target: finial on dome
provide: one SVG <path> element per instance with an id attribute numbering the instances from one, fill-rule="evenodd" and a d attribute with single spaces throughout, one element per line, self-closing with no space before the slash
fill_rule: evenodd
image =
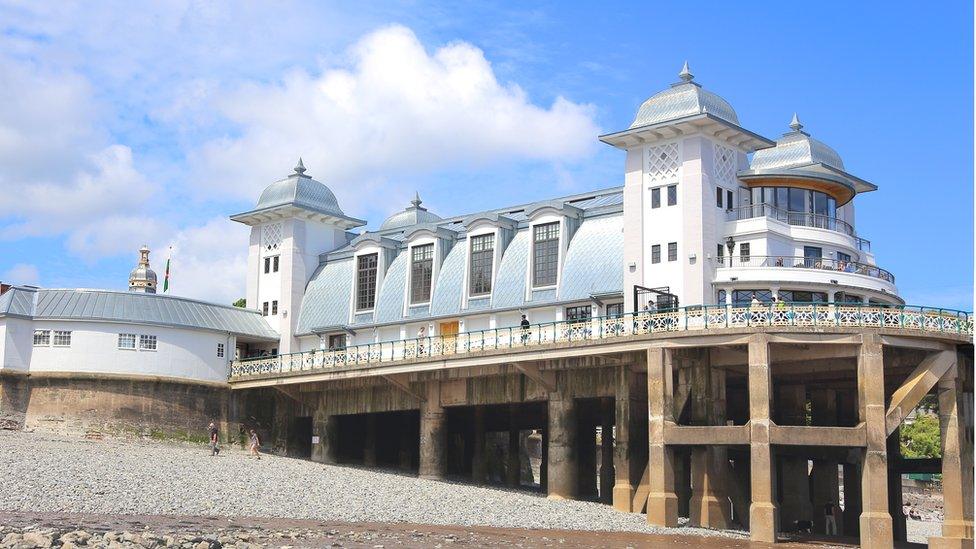
<path id="1" fill-rule="evenodd" d="M 687 61 L 685 61 L 682 69 L 679 76 L 683 82 L 689 82 L 693 80 L 694 76 L 691 72 Z"/>
<path id="2" fill-rule="evenodd" d="M 298 163 L 294 168 L 294 172 L 299 175 L 303 175 L 306 170 L 305 166 L 304 166 L 302 158 L 300 156 Z"/>
<path id="3" fill-rule="evenodd" d="M 795 131 L 800 131 L 803 127 L 798 118 L 797 114 L 794 112 L 792 119 L 789 125 L 789 127 Z"/>
<path id="4" fill-rule="evenodd" d="M 419 196 L 419 192 L 415 190 L 415 197 L 411 202 L 411 203 L 415 208 L 419 208 L 422 203 L 422 201 Z"/>

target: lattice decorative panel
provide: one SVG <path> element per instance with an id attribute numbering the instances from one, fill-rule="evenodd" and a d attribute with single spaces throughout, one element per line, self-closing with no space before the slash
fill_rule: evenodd
<path id="1" fill-rule="evenodd" d="M 282 227 L 281 223 L 273 223 L 264 226 L 262 234 L 262 243 L 265 251 L 273 251 L 279 249 L 282 241 Z"/>
<path id="2" fill-rule="evenodd" d="M 677 178 L 680 165 L 678 151 L 678 147 L 676 143 L 672 143 L 660 146 L 652 147 L 647 148 L 646 168 L 648 176 L 650 182 L 662 182 L 676 180 Z"/>
<path id="3" fill-rule="evenodd" d="M 736 169 L 736 163 L 737 153 L 732 149 L 715 143 L 714 150 L 714 171 L 717 182 L 728 183 L 734 181 Z"/>

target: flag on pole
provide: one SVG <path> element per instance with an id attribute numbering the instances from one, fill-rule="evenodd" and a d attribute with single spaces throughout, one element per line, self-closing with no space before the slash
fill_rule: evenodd
<path id="1" fill-rule="evenodd" d="M 170 272 L 171 250 L 171 246 L 169 250 L 169 255 L 167 259 L 164 278 L 163 293 L 167 292 L 169 287 Z"/>

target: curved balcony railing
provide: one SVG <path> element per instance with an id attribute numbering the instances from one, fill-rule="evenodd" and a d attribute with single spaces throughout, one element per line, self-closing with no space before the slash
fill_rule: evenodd
<path id="1" fill-rule="evenodd" d="M 842 220 L 830 216 L 805 212 L 787 211 L 766 203 L 760 203 L 727 210 L 727 220 L 732 221 L 763 217 L 777 220 L 793 226 L 800 226 L 824 229 L 843 233 L 854 238 L 860 251 L 870 251 L 870 241 L 857 237 L 853 226 Z"/>
<path id="2" fill-rule="evenodd" d="M 813 258 L 794 256 L 741 256 L 723 257 L 717 258 L 718 267 L 746 268 L 752 267 L 793 268 L 811 269 L 858 274 L 880 279 L 892 284 L 896 282 L 893 274 L 876 266 L 852 261 L 838 260 L 830 258 Z"/>
<path id="3" fill-rule="evenodd" d="M 973 335 L 972 314 L 963 311 L 909 306 L 885 306 L 841 303 L 780 303 L 775 305 L 735 306 L 714 305 L 685 307 L 661 312 L 650 311 L 595 318 L 585 321 L 566 321 L 538 324 L 524 328 L 517 326 L 440 336 L 357 345 L 340 350 L 318 350 L 233 361 L 229 379 L 239 381 L 249 377 L 320 371 L 353 366 L 366 366 L 429 358 L 448 358 L 458 355 L 503 349 L 543 348 L 548 345 L 577 342 L 607 341 L 653 333 L 700 331 L 753 326 L 854 327 L 890 328 L 916 332 Z"/>

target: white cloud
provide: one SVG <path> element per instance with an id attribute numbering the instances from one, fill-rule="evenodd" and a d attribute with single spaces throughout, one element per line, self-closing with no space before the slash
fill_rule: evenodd
<path id="1" fill-rule="evenodd" d="M 14 265 L 3 273 L 0 273 L 0 281 L 7 283 L 21 285 L 38 285 L 40 278 L 39 271 L 34 264 L 19 263 Z"/>
<path id="2" fill-rule="evenodd" d="M 316 75 L 297 68 L 276 83 L 249 83 L 215 104 L 217 109 L 239 129 L 236 135 L 210 141 L 192 156 L 200 191 L 253 199 L 268 182 L 284 175 L 301 153 L 311 174 L 330 184 L 345 208 L 353 212 L 375 200 L 376 192 L 403 175 L 461 166 L 525 160 L 560 162 L 577 160 L 592 153 L 599 130 L 593 121 L 594 108 L 558 97 L 547 108 L 534 105 L 518 85 L 499 83 L 483 52 L 470 44 L 455 41 L 429 54 L 411 30 L 394 25 L 366 35 L 349 50 L 347 67 L 327 67 Z"/>
<path id="3" fill-rule="evenodd" d="M 155 244 L 152 265 L 159 278 L 161 291 L 168 248 L 172 247 L 170 293 L 190 297 L 229 304 L 244 295 L 248 244 L 248 228 L 221 217 L 208 220 L 204 225 L 186 228 L 178 232 L 173 239 Z"/>

